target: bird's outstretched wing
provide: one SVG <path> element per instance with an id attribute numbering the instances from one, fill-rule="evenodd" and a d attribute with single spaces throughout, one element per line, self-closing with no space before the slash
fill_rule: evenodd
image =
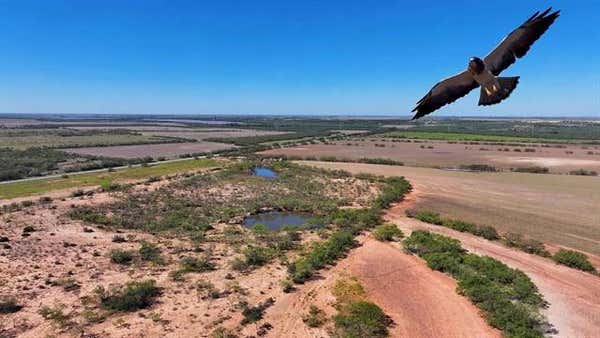
<path id="1" fill-rule="evenodd" d="M 411 111 L 416 113 L 412 119 L 414 120 L 422 117 L 430 113 L 447 104 L 451 103 L 460 98 L 468 94 L 472 90 L 478 87 L 477 83 L 468 71 L 465 71 L 459 74 L 441 81 L 434 86 L 422 99 L 417 102 L 416 107 Z"/>
<path id="2" fill-rule="evenodd" d="M 498 75 L 516 61 L 516 59 L 524 56 L 536 40 L 540 38 L 542 34 L 546 31 L 559 15 L 560 11 L 551 12 L 551 8 L 541 13 L 537 12 L 501 41 L 499 45 L 488 55 L 483 59 L 486 65 L 493 75 Z"/>

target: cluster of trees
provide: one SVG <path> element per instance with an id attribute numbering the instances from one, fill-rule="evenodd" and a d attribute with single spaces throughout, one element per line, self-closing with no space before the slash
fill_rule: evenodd
<path id="1" fill-rule="evenodd" d="M 68 153 L 61 151 L 48 148 L 33 147 L 24 150 L 20 150 L 11 148 L 0 148 L 0 181 L 12 180 L 46 175 L 53 173 L 64 173 L 93 170 L 107 168 L 153 162 L 153 157 L 147 157 L 131 159 L 115 158 L 99 156 L 77 155 Z M 68 161 L 72 162 L 67 165 Z"/>
<path id="2" fill-rule="evenodd" d="M 510 268 L 501 262 L 489 257 L 476 255 L 467 253 L 461 246 L 459 241 L 451 238 L 421 230 L 416 230 L 404 242 L 405 249 L 422 257 L 432 269 L 446 273 L 454 277 L 458 282 L 458 288 L 460 293 L 466 296 L 485 313 L 485 317 L 489 324 L 501 330 L 509 337 L 543 337 L 542 325 L 545 324 L 540 311 L 544 301 L 536 286 L 522 271 Z"/>

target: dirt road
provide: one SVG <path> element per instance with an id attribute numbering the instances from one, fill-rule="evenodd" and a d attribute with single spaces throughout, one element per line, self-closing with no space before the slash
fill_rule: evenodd
<path id="1" fill-rule="evenodd" d="M 421 222 L 417 220 L 408 218 L 404 214 L 405 206 L 401 205 L 391 209 L 385 218 L 395 223 L 406 233 L 416 229 L 425 229 L 452 237 L 460 240 L 464 248 L 474 253 L 493 257 L 514 268 L 520 269 L 529 276 L 549 303 L 549 307 L 543 311 L 552 325 L 558 330 L 557 337 L 598 337 L 600 332 L 600 277 L 556 264 L 551 260 L 508 248 L 499 243 L 490 241 L 468 234 Z"/>
<path id="2" fill-rule="evenodd" d="M 391 337 L 501 337 L 500 332 L 490 327 L 481 316 L 477 308 L 466 298 L 456 293 L 456 282 L 450 277 L 442 273 L 429 269 L 421 259 L 403 252 L 400 247 L 367 238 L 362 246 L 353 251 L 347 261 L 349 271 L 359 279 L 367 292 L 368 298 L 377 304 L 393 319 L 395 324 L 390 331 Z"/>

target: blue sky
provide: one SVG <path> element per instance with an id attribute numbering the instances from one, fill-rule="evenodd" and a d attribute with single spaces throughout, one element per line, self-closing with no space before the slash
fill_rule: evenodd
<path id="1" fill-rule="evenodd" d="M 446 1 L 406 1 L 370 0 L 318 1 L 148 1 L 53 1 L 0 1 L 0 113 L 111 113 L 212 114 L 216 113 L 327 114 L 389 114 L 408 115 L 414 104 L 439 80 L 463 70 L 470 55 L 484 56 L 507 34 L 535 11 L 551 5 L 562 10 L 562 16 L 533 47 L 527 56 L 503 74 L 521 76 L 519 87 L 507 101 L 493 107 L 481 108 L 476 106 L 478 96 L 475 92 L 437 113 L 441 115 L 600 116 L 600 1 Z"/>

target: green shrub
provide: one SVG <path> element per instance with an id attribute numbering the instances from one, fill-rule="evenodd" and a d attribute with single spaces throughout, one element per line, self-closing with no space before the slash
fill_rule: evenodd
<path id="1" fill-rule="evenodd" d="M 454 253 L 461 254 L 465 251 L 461 246 L 459 240 L 422 230 L 415 230 L 404 242 L 404 247 L 411 252 L 420 255 L 431 253 Z"/>
<path id="2" fill-rule="evenodd" d="M 333 318 L 335 325 L 334 337 L 387 337 L 388 333 L 388 326 L 392 323 L 390 319 L 376 304 L 365 301 L 358 301 L 345 304 L 337 315 Z"/>
<path id="3" fill-rule="evenodd" d="M 119 249 L 112 249 L 110 253 L 110 257 L 112 262 L 117 264 L 126 265 L 130 264 L 133 261 L 134 255 L 132 251 L 125 250 Z"/>
<path id="4" fill-rule="evenodd" d="M 477 227 L 475 224 L 459 220 L 448 219 L 444 219 L 443 221 L 442 219 L 442 226 L 450 228 L 461 232 L 476 233 Z"/>
<path id="5" fill-rule="evenodd" d="M 432 212 L 432 211 L 423 210 L 421 211 L 417 211 L 413 218 L 415 218 L 423 222 L 424 222 L 437 225 L 441 225 L 443 224 L 443 220 L 441 218 L 439 213 Z"/>
<path id="6" fill-rule="evenodd" d="M 218 327 L 220 328 L 217 328 L 211 332 L 210 338 L 237 338 L 238 336 L 230 331 L 222 327 Z"/>
<path id="7" fill-rule="evenodd" d="M 380 241 L 391 241 L 403 238 L 405 236 L 402 232 L 395 224 L 391 223 L 385 223 L 375 228 L 373 232 L 373 236 Z"/>
<path id="8" fill-rule="evenodd" d="M 261 266 L 265 264 L 273 257 L 273 253 L 269 248 L 254 246 L 249 246 L 244 250 L 245 262 L 248 266 Z"/>
<path id="9" fill-rule="evenodd" d="M 47 320 L 51 320 L 58 326 L 62 328 L 67 326 L 70 324 L 69 321 L 70 316 L 63 312 L 65 305 L 63 304 L 59 304 L 53 307 L 46 306 L 42 306 L 38 312 L 43 318 Z"/>
<path id="10" fill-rule="evenodd" d="M 135 281 L 127 282 L 124 286 L 114 287 L 108 290 L 100 286 L 95 289 L 95 293 L 99 297 L 101 306 L 107 310 L 113 311 L 130 312 L 149 307 L 153 304 L 156 297 L 160 295 L 160 290 L 156 285 L 155 280 L 145 280 L 139 282 Z"/>
<path id="11" fill-rule="evenodd" d="M 274 301 L 271 297 L 264 302 L 255 306 L 251 307 L 244 303 L 242 314 L 244 317 L 241 322 L 242 325 L 244 325 L 258 321 L 263 318 L 264 311 L 269 307 L 274 304 Z"/>
<path id="12" fill-rule="evenodd" d="M 188 256 L 183 258 L 180 263 L 180 271 L 185 273 L 194 272 L 205 272 L 214 270 L 217 266 L 207 258 L 200 258 Z"/>
<path id="13" fill-rule="evenodd" d="M 161 249 L 155 244 L 146 241 L 142 241 L 139 249 L 139 253 L 141 260 L 145 261 L 149 261 L 158 264 L 164 264 L 164 259 L 161 255 Z"/>
<path id="14" fill-rule="evenodd" d="M 484 257 L 466 253 L 455 239 L 419 230 L 414 232 L 405 241 L 405 247 L 410 251 L 416 253 L 423 258 L 432 269 L 448 273 L 457 280 L 459 293 L 465 295 L 484 312 L 486 320 L 493 326 L 502 330 L 507 337 L 543 337 L 541 329 L 543 324 L 540 309 L 544 303 L 543 299 L 533 282 L 521 271 L 510 268 L 504 264 L 490 257 Z"/>
<path id="15" fill-rule="evenodd" d="M 596 274 L 598 274 L 597 269 L 589 262 L 588 258 L 585 254 L 571 250 L 561 249 L 553 255 L 552 258 L 555 262 L 574 268 Z"/>
<path id="16" fill-rule="evenodd" d="M 517 248 L 528 253 L 538 255 L 544 257 L 551 257 L 550 253 L 546 250 L 544 244 L 539 241 L 531 239 L 525 239 L 522 234 L 514 233 L 506 233 L 503 238 L 503 242 L 508 246 Z"/>
<path id="17" fill-rule="evenodd" d="M 309 312 L 303 317 L 303 321 L 307 326 L 312 327 L 319 327 L 323 325 L 326 321 L 327 319 L 325 312 L 314 305 L 310 305 Z"/>
<path id="18" fill-rule="evenodd" d="M 490 226 L 482 226 L 478 227 L 475 234 L 488 240 L 496 240 L 500 239 L 500 237 L 497 231 L 494 227 Z"/>
<path id="19" fill-rule="evenodd" d="M 315 243 L 307 255 L 301 258 L 287 267 L 292 279 L 296 283 L 302 283 L 311 278 L 315 271 L 333 263 L 345 255 L 349 249 L 356 245 L 354 239 L 354 235 L 350 232 L 342 230 L 336 232 L 325 241 L 319 243 Z"/>
<path id="20" fill-rule="evenodd" d="M 265 235 L 267 232 L 268 234 L 268 229 L 266 225 L 261 223 L 256 223 L 252 228 L 252 232 L 257 235 Z"/>

